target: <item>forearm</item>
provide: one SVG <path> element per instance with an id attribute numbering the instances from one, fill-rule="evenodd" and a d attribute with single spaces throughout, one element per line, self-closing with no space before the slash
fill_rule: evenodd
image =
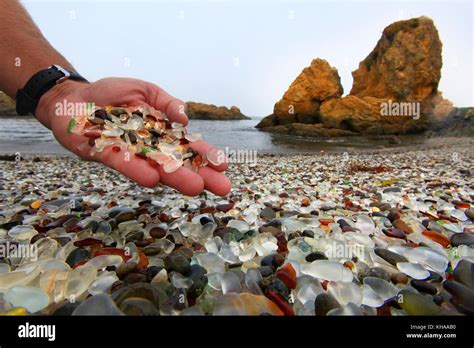
<path id="1" fill-rule="evenodd" d="M 22 88 L 31 76 L 40 70 L 45 68 L 53 64 L 58 64 L 66 68 L 72 68 L 65 58 L 54 49 L 44 37 L 39 29 L 34 23 L 29 15 L 22 5 L 16 0 L 0 0 L 0 90 L 2 90 L 11 97 L 14 98 L 18 89 Z"/>

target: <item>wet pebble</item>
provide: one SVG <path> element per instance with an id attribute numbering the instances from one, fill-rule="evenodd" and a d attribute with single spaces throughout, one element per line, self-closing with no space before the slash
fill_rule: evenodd
<path id="1" fill-rule="evenodd" d="M 463 284 L 456 281 L 447 281 L 443 283 L 443 287 L 453 296 L 449 301 L 462 313 L 470 315 L 474 315 L 474 290 Z"/>
<path id="2" fill-rule="evenodd" d="M 408 259 L 402 255 L 393 252 L 387 249 L 377 248 L 374 249 L 375 254 L 394 266 L 399 262 L 408 262 Z"/>
<path id="3" fill-rule="evenodd" d="M 90 252 L 85 248 L 80 247 L 78 248 L 73 250 L 68 256 L 65 262 L 70 266 L 72 267 L 78 263 L 80 262 L 91 258 Z"/>
<path id="4" fill-rule="evenodd" d="M 406 274 L 402 273 L 395 273 L 391 275 L 391 279 L 392 283 L 397 284 L 407 284 L 409 280 L 408 276 Z"/>
<path id="5" fill-rule="evenodd" d="M 160 302 L 160 292 L 158 288 L 151 284 L 141 282 L 122 287 L 118 289 L 112 293 L 112 297 L 115 303 L 120 307 L 125 300 L 129 298 L 142 298 L 146 299 L 152 303 L 158 310 Z"/>
<path id="6" fill-rule="evenodd" d="M 112 316 L 123 315 L 112 299 L 110 295 L 102 293 L 94 296 L 89 297 L 89 298 L 76 307 L 72 314 L 73 316 L 82 315 L 97 315 Z"/>
<path id="7" fill-rule="evenodd" d="M 318 316 L 323 316 L 327 315 L 328 312 L 332 310 L 340 307 L 340 305 L 334 297 L 334 296 L 328 293 L 321 293 L 316 297 L 315 304 L 315 314 Z"/>
<path id="8" fill-rule="evenodd" d="M 411 281 L 411 285 L 417 290 L 422 293 L 426 293 L 431 295 L 435 295 L 437 293 L 437 289 L 435 285 L 426 281 L 414 279 Z"/>
<path id="9" fill-rule="evenodd" d="M 382 229 L 382 232 L 386 235 L 390 237 L 403 239 L 406 237 L 405 233 L 402 229 L 398 228 L 389 228 L 385 229 Z"/>
<path id="10" fill-rule="evenodd" d="M 470 262 L 466 260 L 461 260 L 458 264 L 453 273 L 454 277 L 454 281 L 455 280 L 472 289 L 474 289 L 474 263 Z"/>
<path id="11" fill-rule="evenodd" d="M 389 273 L 385 270 L 382 268 L 378 267 L 374 267 L 373 269 L 372 267 L 366 275 L 368 277 L 374 277 L 386 280 L 386 281 L 390 281 L 391 278 Z"/>
<path id="12" fill-rule="evenodd" d="M 257 268 L 257 269 L 264 278 L 271 276 L 273 273 L 275 268 L 272 264 L 272 266 L 261 266 Z"/>
<path id="13" fill-rule="evenodd" d="M 150 236 L 155 239 L 160 239 L 164 237 L 165 237 L 166 233 L 167 233 L 166 230 L 160 227 L 153 227 L 155 228 L 151 228 L 149 231 Z"/>
<path id="14" fill-rule="evenodd" d="M 469 208 L 464 211 L 465 214 L 470 220 L 474 221 L 474 208 Z"/>
<path id="15" fill-rule="evenodd" d="M 456 233 L 451 236 L 451 244 L 455 247 L 462 245 L 466 245 L 470 246 L 474 245 L 474 234 L 470 233 Z"/>
<path id="16" fill-rule="evenodd" d="M 260 217 L 265 221 L 269 221 L 274 219 L 276 216 L 274 210 L 269 207 L 265 207 L 260 213 Z"/>
<path id="17" fill-rule="evenodd" d="M 305 258 L 306 261 L 308 262 L 312 262 L 318 260 L 326 260 L 328 259 L 324 253 L 322 252 L 310 252 Z"/>
<path id="18" fill-rule="evenodd" d="M 166 268 L 169 272 L 174 271 L 180 273 L 184 275 L 190 271 L 190 264 L 189 260 L 182 254 L 176 252 L 169 255 L 164 259 L 164 263 Z"/>
<path id="19" fill-rule="evenodd" d="M 133 316 L 158 316 L 159 312 L 158 311 L 153 304 L 153 303 L 143 298 L 131 298 L 127 298 L 127 299 L 123 301 L 120 307 L 120 311 L 126 315 Z"/>

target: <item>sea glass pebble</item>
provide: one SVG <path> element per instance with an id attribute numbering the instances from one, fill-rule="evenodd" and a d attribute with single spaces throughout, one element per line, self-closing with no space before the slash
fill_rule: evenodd
<path id="1" fill-rule="evenodd" d="M 361 287 L 362 295 L 362 304 L 371 307 L 379 307 L 383 305 L 384 301 L 369 285 L 365 284 L 364 283 Z"/>
<path id="2" fill-rule="evenodd" d="M 42 290 L 38 288 L 29 286 L 16 286 L 11 288 L 5 293 L 4 298 L 7 302 L 11 303 L 15 307 L 22 307 L 26 309 L 31 313 L 37 312 L 43 309 L 48 306 L 49 302 L 49 296 Z"/>
<path id="3" fill-rule="evenodd" d="M 353 278 L 352 272 L 340 263 L 335 261 L 323 260 L 317 260 L 309 264 L 305 264 L 301 265 L 301 273 L 309 275 L 313 277 L 330 281 L 334 281 L 351 282 Z"/>
<path id="4" fill-rule="evenodd" d="M 365 277 L 363 281 L 364 284 L 370 286 L 375 293 L 384 301 L 385 301 L 393 297 L 398 293 L 398 289 L 390 283 L 383 279 L 375 277 Z"/>
<path id="5" fill-rule="evenodd" d="M 90 297 L 79 305 L 73 312 L 72 315 L 124 315 L 119 309 L 112 299 L 108 294 L 101 293 Z"/>
<path id="6" fill-rule="evenodd" d="M 342 306 L 346 305 L 350 302 L 356 305 L 356 306 L 360 306 L 362 302 L 362 293 L 358 285 L 352 282 L 335 282 L 331 281 L 327 286 L 328 290 Z"/>
<path id="7" fill-rule="evenodd" d="M 429 268 L 439 273 L 444 273 L 448 265 L 449 261 L 445 256 L 434 250 L 430 248 L 426 247 L 419 247 L 415 248 L 406 249 L 403 253 L 403 257 L 404 256 L 410 261 L 416 263 L 420 263 Z"/>
<path id="8" fill-rule="evenodd" d="M 399 271 L 413 278 L 414 279 L 422 280 L 428 278 L 430 275 L 429 271 L 424 267 L 420 264 L 407 262 L 400 262 L 396 264 Z"/>

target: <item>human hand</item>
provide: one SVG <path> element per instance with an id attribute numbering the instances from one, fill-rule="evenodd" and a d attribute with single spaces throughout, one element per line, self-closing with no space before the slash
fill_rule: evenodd
<path id="1" fill-rule="evenodd" d="M 101 152 L 90 155 L 90 146 L 83 148 L 77 148 L 87 140 L 84 136 L 68 133 L 67 129 L 71 116 L 57 114 L 56 103 L 85 103 L 92 102 L 99 106 L 137 106 L 146 104 L 166 113 L 171 122 L 178 122 L 185 125 L 189 122 L 184 112 L 185 104 L 180 100 L 171 96 L 158 86 L 141 80 L 125 78 L 106 78 L 90 84 L 69 80 L 55 86 L 42 96 L 36 110 L 36 115 L 39 121 L 51 130 L 59 143 L 69 150 L 82 158 L 102 163 L 118 171 L 144 187 L 154 187 L 159 183 L 172 187 L 189 196 L 194 196 L 206 189 L 218 195 L 224 195 L 228 193 L 231 187 L 230 180 L 222 173 L 228 167 L 228 163 L 214 165 L 210 163 L 205 167 L 200 168 L 197 173 L 183 167 L 171 173 L 166 173 L 161 166 L 152 164 L 134 155 L 125 156 L 124 151 L 115 151 L 112 146 L 106 148 Z M 190 144 L 193 149 L 204 155 L 221 158 L 222 156 L 215 147 L 202 141 L 198 141 Z"/>

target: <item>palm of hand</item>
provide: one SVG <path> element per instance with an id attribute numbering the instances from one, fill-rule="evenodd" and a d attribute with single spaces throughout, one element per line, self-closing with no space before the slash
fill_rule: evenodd
<path id="1" fill-rule="evenodd" d="M 118 106 L 126 105 L 135 106 L 146 104 L 166 113 L 172 122 L 178 122 L 186 125 L 188 120 L 184 112 L 184 103 L 168 94 L 157 86 L 140 80 L 119 78 L 107 78 L 91 84 L 75 83 L 69 88 L 65 88 L 59 93 L 53 93 L 41 99 L 37 111 L 37 117 L 44 124 L 49 125 L 59 143 L 72 152 L 85 159 L 100 162 L 118 171 L 143 186 L 154 187 L 160 182 L 176 189 L 187 195 L 194 196 L 206 189 L 219 195 L 225 195 L 230 189 L 230 180 L 222 173 L 227 167 L 227 162 L 217 166 L 210 164 L 206 167 L 200 168 L 197 173 L 183 167 L 172 173 L 167 173 L 158 165 L 153 165 L 142 159 L 132 155 L 126 155 L 124 151 L 116 152 L 109 147 L 91 157 L 89 153 L 90 147 L 78 149 L 79 145 L 83 144 L 88 138 L 67 132 L 67 126 L 71 117 L 57 114 L 55 108 L 57 103 L 79 103 L 85 103 L 92 102 L 99 106 L 113 105 Z M 213 153 L 217 151 L 214 147 L 202 141 L 190 144 L 192 148 L 202 154 Z"/>

